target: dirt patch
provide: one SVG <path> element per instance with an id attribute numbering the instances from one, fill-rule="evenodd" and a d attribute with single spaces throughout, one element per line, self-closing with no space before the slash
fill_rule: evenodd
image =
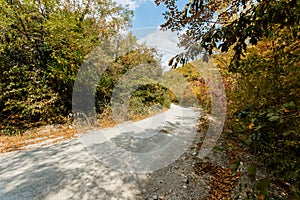
<path id="1" fill-rule="evenodd" d="M 40 144 L 38 145 L 43 146 L 51 143 L 51 144 L 66 140 L 72 139 L 72 138 L 76 137 L 77 133 L 76 129 L 70 125 L 66 124 L 64 125 L 58 125 L 54 126 L 54 125 L 50 126 L 50 125 L 38 128 L 31 130 L 19 135 L 9 136 L 0 136 L 0 153 L 8 152 L 18 150 L 24 149 L 26 147 L 30 148 L 31 146 L 35 144 Z"/>
<path id="2" fill-rule="evenodd" d="M 143 192 L 139 195 L 139 199 L 159 200 L 170 199 L 174 199 L 179 200 L 184 199 L 188 200 L 201 199 L 205 200 L 212 199 L 230 199 L 241 175 L 240 173 L 233 173 L 231 166 L 228 162 L 227 155 L 222 152 L 214 150 L 205 158 L 203 159 L 198 158 L 198 154 L 201 146 L 201 142 L 204 138 L 204 134 L 199 132 L 198 131 L 195 142 L 191 146 L 189 151 L 185 152 L 177 161 L 166 167 L 149 174 L 148 177 L 143 186 Z"/>
<path id="3" fill-rule="evenodd" d="M 0 135 L 0 153 L 9 152 L 24 149 L 30 149 L 36 146 L 43 146 L 57 143 L 63 141 L 69 140 L 77 137 L 78 132 L 75 126 L 70 123 L 65 124 L 48 125 L 37 128 L 32 129 L 25 132 L 21 134 L 9 136 L 4 135 Z M 99 127 L 106 128 L 113 127 L 117 125 L 110 110 L 106 110 L 98 116 Z M 168 109 L 162 108 L 161 110 L 157 110 L 146 115 L 132 116 L 133 121 L 137 121 L 145 119 L 149 117 L 165 111 Z M 85 129 L 88 130 L 89 128 Z"/>

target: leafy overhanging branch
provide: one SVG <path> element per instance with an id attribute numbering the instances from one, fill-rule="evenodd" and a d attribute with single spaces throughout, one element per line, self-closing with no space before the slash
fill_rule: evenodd
<path id="1" fill-rule="evenodd" d="M 233 70 L 238 62 L 244 55 L 248 44 L 255 45 L 264 38 L 272 34 L 277 28 L 282 29 L 286 27 L 294 27 L 296 35 L 299 28 L 299 2 L 295 0 L 282 0 L 278 1 L 274 0 L 257 0 L 235 0 L 231 1 L 223 0 L 214 0 L 210 1 L 200 0 L 191 0 L 187 2 L 183 10 L 179 10 L 176 0 L 155 0 L 156 5 L 164 4 L 168 10 L 164 14 L 166 22 L 160 26 L 163 30 L 180 31 L 186 31 L 181 36 L 180 46 L 184 47 L 188 52 L 178 55 L 181 59 L 175 59 L 170 64 L 176 67 L 178 63 L 184 64 L 196 56 L 190 51 L 196 44 L 203 47 L 197 50 L 197 54 L 204 54 L 204 59 L 208 59 L 206 54 L 212 55 L 214 49 L 218 49 L 222 52 L 227 52 L 232 46 L 235 53 L 231 62 L 231 70 Z"/>

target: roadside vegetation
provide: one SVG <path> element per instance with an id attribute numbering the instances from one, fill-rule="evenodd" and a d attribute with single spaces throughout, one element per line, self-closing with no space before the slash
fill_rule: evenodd
<path id="1" fill-rule="evenodd" d="M 300 191 L 300 58 L 299 2 L 295 0 L 272 0 L 252 1 L 244 0 L 222 1 L 204 1 L 194 0 L 188 1 L 183 11 L 177 8 L 175 1 L 155 0 L 156 4 L 164 4 L 168 10 L 165 14 L 166 23 L 162 25 L 162 29 L 176 31 L 187 30 L 186 34 L 182 35 L 180 44 L 186 48 L 187 52 L 176 56 L 169 63 L 175 68 L 166 74 L 175 71 L 188 79 L 190 86 L 187 90 L 182 85 L 182 100 L 173 94 L 180 86 L 174 89 L 155 83 L 155 78 L 141 79 L 148 83 L 136 88 L 128 102 L 128 110 L 122 110 L 122 100 L 114 104 L 123 120 L 138 120 L 168 108 L 172 102 L 187 102 L 188 106 L 199 104 L 208 114 L 210 110 L 210 95 L 202 75 L 190 63 L 201 55 L 204 66 L 210 55 L 223 77 L 227 98 L 227 120 L 223 135 L 229 142 L 238 141 L 247 147 L 247 151 L 255 157 L 248 170 L 248 175 L 255 183 L 253 195 L 249 195 L 249 199 L 262 199 L 281 198 L 267 193 L 270 182 L 286 191 L 286 199 L 300 199 Z M 47 0 L 43 1 L 27 0 L 0 0 L 0 136 L 1 152 L 10 151 L 34 143 L 34 139 L 72 138 L 77 134 L 71 123 L 73 118 L 72 109 L 72 96 L 74 81 L 83 62 L 87 59 L 90 52 L 97 47 L 101 49 L 99 56 L 109 61 L 108 65 L 97 85 L 95 103 L 99 123 L 102 128 L 115 125 L 111 102 L 114 97 L 114 90 L 122 77 L 136 68 L 149 69 L 143 66 L 159 66 L 159 57 L 157 51 L 142 44 L 138 44 L 136 38 L 130 34 L 125 36 L 120 33 L 130 26 L 133 13 L 127 8 L 107 0 L 83 1 L 82 5 L 69 1 Z M 261 180 L 256 180 L 256 169 L 260 165 L 269 175 Z M 48 125 L 52 130 L 41 133 L 39 128 Z M 237 169 L 241 160 L 237 158 L 233 172 Z"/>
<path id="2" fill-rule="evenodd" d="M 77 73 L 82 63 L 93 49 L 100 46 L 99 57 L 105 57 L 112 60 L 100 79 L 96 93 L 96 109 L 99 115 L 110 114 L 110 102 L 115 85 L 124 74 L 134 68 L 140 67 L 144 64 L 154 64 L 158 62 L 156 58 L 157 54 L 155 50 L 144 45 L 137 44 L 136 38 L 130 34 L 125 36 L 118 33 L 129 26 L 132 15 L 131 11 L 110 1 L 86 1 L 81 5 L 74 2 L 66 1 L 47 0 L 42 2 L 29 0 L 23 1 L 12 1 L 1 0 L 0 15 L 1 19 L 0 26 L 1 54 L 0 61 L 1 65 L 0 90 L 0 117 L 1 135 L 12 135 L 21 134 L 28 129 L 45 125 L 72 122 L 72 92 Z M 168 107 L 166 92 L 164 88 L 150 84 L 139 88 L 132 97 L 129 111 L 133 118 L 147 115 L 149 108 L 155 104 Z"/>
<path id="3" fill-rule="evenodd" d="M 73 117 L 72 108 L 72 95 L 74 82 L 82 64 L 97 46 L 97 57 L 105 60 L 109 66 L 103 73 L 97 85 L 95 100 L 98 122 L 101 127 L 107 127 L 114 126 L 116 122 L 112 113 L 111 102 L 114 88 L 122 76 L 136 68 L 142 69 L 146 66 L 157 65 L 159 57 L 155 49 L 137 43 L 136 38 L 131 34 L 120 34 L 130 26 L 132 15 L 131 11 L 111 1 L 85 1 L 81 4 L 71 1 L 59 1 L 55 0 L 37 1 L 32 0 L 18 1 L 0 0 L 0 17 L 0 73 L 0 142 L 1 152 L 9 151 L 22 148 L 25 146 L 46 140 L 61 140 L 75 137 L 77 133 L 72 124 Z M 131 96 L 125 120 L 138 120 L 162 111 L 170 106 L 171 93 L 167 89 L 150 80 L 149 84 L 141 85 Z"/>
<path id="4" fill-rule="evenodd" d="M 291 0 L 269 1 L 242 1 L 238 0 L 228 1 L 201 1 L 195 0 L 187 1 L 184 9 L 180 10 L 173 1 L 156 0 L 157 5 L 163 4 L 169 9 L 165 14 L 166 22 L 162 25 L 162 29 L 173 30 L 186 30 L 181 39 L 181 45 L 187 49 L 186 53 L 178 55 L 170 63 L 175 69 L 182 65 L 185 71 L 189 71 L 190 65 L 184 65 L 202 53 L 204 62 L 211 54 L 223 77 L 226 90 L 228 109 L 226 126 L 224 130 L 225 137 L 231 141 L 235 140 L 246 145 L 255 158 L 249 170 L 250 174 L 257 182 L 253 195 L 246 198 L 270 199 L 279 197 L 269 196 L 268 189 L 270 181 L 280 188 L 284 188 L 288 194 L 287 199 L 300 199 L 300 193 L 300 95 L 300 62 L 299 1 Z M 255 179 L 255 172 L 258 165 L 263 165 L 266 172 L 270 174 L 265 180 L 259 180 Z M 190 73 L 189 78 L 193 79 L 194 74 Z"/>

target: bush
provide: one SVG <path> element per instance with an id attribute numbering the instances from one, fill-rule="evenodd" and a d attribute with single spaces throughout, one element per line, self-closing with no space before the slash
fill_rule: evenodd
<path id="1" fill-rule="evenodd" d="M 226 78 L 235 78 L 234 85 L 228 92 L 229 118 L 228 125 L 232 130 L 232 132 L 248 145 L 259 161 L 264 163 L 277 180 L 281 180 L 283 183 L 288 182 L 292 185 L 288 189 L 293 188 L 294 198 L 299 195 L 300 175 L 300 136 L 299 132 L 300 128 L 300 81 L 299 50 L 299 33 L 295 33 L 292 27 L 288 29 L 281 30 L 256 46 L 248 48 L 248 53 L 239 63 L 236 67 L 237 73 L 228 76 L 229 72 L 225 70 Z"/>
<path id="2" fill-rule="evenodd" d="M 79 68 L 85 57 L 94 48 L 101 43 L 101 38 L 105 38 L 115 34 L 123 27 L 128 24 L 130 12 L 110 1 L 93 1 L 93 6 L 90 6 L 90 1 L 84 1 L 80 4 L 73 2 L 60 2 L 55 0 L 37 1 L 32 0 L 18 1 L 20 0 L 12 1 L 0 0 L 0 51 L 0 120 L 1 134 L 8 134 L 25 131 L 26 128 L 52 122 L 60 123 L 62 119 L 70 114 L 72 107 L 72 91 L 75 78 Z M 102 20 L 110 16 L 114 16 L 108 23 Z"/>

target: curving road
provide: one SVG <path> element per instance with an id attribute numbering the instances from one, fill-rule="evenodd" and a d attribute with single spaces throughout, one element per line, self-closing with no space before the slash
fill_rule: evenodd
<path id="1" fill-rule="evenodd" d="M 189 146 L 196 132 L 196 125 L 199 118 L 199 110 L 192 108 L 184 108 L 174 105 L 167 111 L 138 122 L 128 122 L 113 128 L 98 130 L 80 136 L 80 139 L 75 139 L 68 141 L 45 147 L 39 147 L 32 150 L 21 151 L 3 154 L 0 155 L 0 200 L 31 199 L 52 199 L 56 200 L 67 199 L 81 200 L 88 199 L 134 199 L 141 191 L 140 187 L 147 176 L 144 174 L 135 172 L 150 172 L 165 166 L 177 159 Z"/>

